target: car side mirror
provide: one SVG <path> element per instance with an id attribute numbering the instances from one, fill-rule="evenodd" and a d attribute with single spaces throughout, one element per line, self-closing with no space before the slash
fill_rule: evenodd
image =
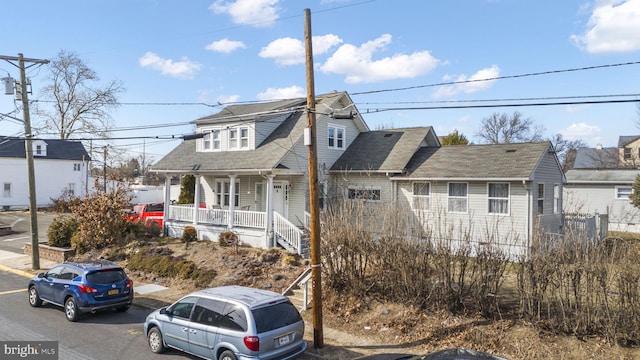
<path id="1" fill-rule="evenodd" d="M 37 275 L 38 278 L 43 278 L 45 277 L 45 273 L 43 272 L 39 273 Z"/>
<path id="2" fill-rule="evenodd" d="M 163 309 L 162 307 L 159 311 L 160 314 L 171 314 L 171 311 L 169 310 L 165 307 Z"/>

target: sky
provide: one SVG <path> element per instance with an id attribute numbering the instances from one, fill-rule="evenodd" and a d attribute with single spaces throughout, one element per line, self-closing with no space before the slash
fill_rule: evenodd
<path id="1" fill-rule="evenodd" d="M 101 77 L 95 86 L 103 86 L 110 81 L 121 81 L 126 91 L 119 94 L 120 106 L 111 112 L 113 141 L 109 145 L 132 157 L 146 156 L 147 161 L 157 161 L 179 144 L 181 135 L 194 133 L 193 119 L 219 112 L 225 104 L 306 97 L 307 87 L 304 39 L 304 9 L 310 9 L 315 93 L 347 91 L 370 128 L 432 126 L 440 137 L 456 130 L 476 144 L 482 120 L 494 113 L 519 113 L 544 129 L 546 138 L 559 133 L 567 140 L 582 140 L 589 146 L 616 147 L 619 135 L 640 135 L 638 102 L 618 102 L 640 99 L 640 0 L 205 0 L 32 0 L 3 2 L 0 26 L 0 55 L 54 60 L 61 51 L 73 52 Z M 23 136 L 24 124 L 12 118 L 23 117 L 13 96 L 0 94 L 0 136 Z M 35 65 L 26 69 L 33 88 L 29 99 L 37 102 L 47 81 L 48 67 Z M 1 60 L 0 75 L 19 79 L 19 70 L 13 63 Z M 32 128 L 39 129 L 41 119 L 31 114 Z M 39 137 L 56 136 L 42 130 Z M 102 146 L 98 139 L 91 146 Z"/>

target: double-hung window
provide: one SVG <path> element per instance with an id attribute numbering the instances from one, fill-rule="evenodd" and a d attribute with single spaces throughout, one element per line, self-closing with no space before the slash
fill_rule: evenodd
<path id="1" fill-rule="evenodd" d="M 216 196 L 217 204 L 223 207 L 228 207 L 230 204 L 230 187 L 231 183 L 228 181 L 218 180 L 216 183 Z M 233 197 L 234 201 L 234 207 L 239 206 L 239 201 L 240 187 L 239 182 L 235 182 L 235 189 Z"/>
<path id="2" fill-rule="evenodd" d="M 414 210 L 422 210 L 426 211 L 429 210 L 430 202 L 430 183 L 426 182 L 414 182 L 412 185 L 412 195 L 413 197 L 412 206 Z"/>
<path id="3" fill-rule="evenodd" d="M 206 132 L 203 138 L 203 150 L 207 151 L 216 150 L 220 150 L 221 143 L 220 140 L 220 130 L 211 130 Z"/>
<path id="4" fill-rule="evenodd" d="M 448 183 L 448 211 L 456 213 L 466 213 L 468 210 L 468 183 Z"/>
<path id="5" fill-rule="evenodd" d="M 488 214 L 509 214 L 509 192 L 510 188 L 509 183 L 488 183 Z"/>
<path id="6" fill-rule="evenodd" d="M 333 125 L 328 125 L 328 147 L 334 149 L 345 149 L 345 132 L 346 132 L 345 128 Z"/>
<path id="7" fill-rule="evenodd" d="M 233 128 L 229 129 L 229 149 L 247 149 L 249 146 L 249 131 L 248 127 L 241 127 L 237 128 Z"/>
<path id="8" fill-rule="evenodd" d="M 11 197 L 11 183 L 4 183 L 3 186 L 3 197 L 7 198 Z"/>
<path id="9" fill-rule="evenodd" d="M 538 184 L 537 199 L 537 210 L 538 214 L 543 214 L 544 212 L 544 199 L 545 193 L 544 188 L 544 184 Z"/>

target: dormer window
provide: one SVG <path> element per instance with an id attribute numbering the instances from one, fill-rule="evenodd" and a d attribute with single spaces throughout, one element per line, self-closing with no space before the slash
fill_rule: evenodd
<path id="1" fill-rule="evenodd" d="M 220 150 L 220 130 L 212 130 L 208 132 L 207 132 L 203 138 L 203 150 L 208 151 L 216 151 Z"/>
<path id="2" fill-rule="evenodd" d="M 41 140 L 37 140 L 32 143 L 33 155 L 42 157 L 47 156 L 47 143 Z"/>
<path id="3" fill-rule="evenodd" d="M 249 131 L 248 127 L 241 127 L 237 128 L 233 128 L 229 129 L 229 150 L 240 149 L 245 149 L 249 148 Z"/>

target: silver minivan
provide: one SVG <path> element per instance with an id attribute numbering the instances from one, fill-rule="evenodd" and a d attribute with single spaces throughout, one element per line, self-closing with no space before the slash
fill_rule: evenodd
<path id="1" fill-rule="evenodd" d="M 272 359 L 293 359 L 305 352 L 308 343 L 303 339 L 304 331 L 304 322 L 299 312 L 286 296 L 271 291 L 239 286 L 223 286 L 198 291 L 185 296 L 170 306 L 156 310 L 147 316 L 144 326 L 145 333 L 152 352 L 160 353 L 171 347 L 206 359 L 221 360 Z"/>

